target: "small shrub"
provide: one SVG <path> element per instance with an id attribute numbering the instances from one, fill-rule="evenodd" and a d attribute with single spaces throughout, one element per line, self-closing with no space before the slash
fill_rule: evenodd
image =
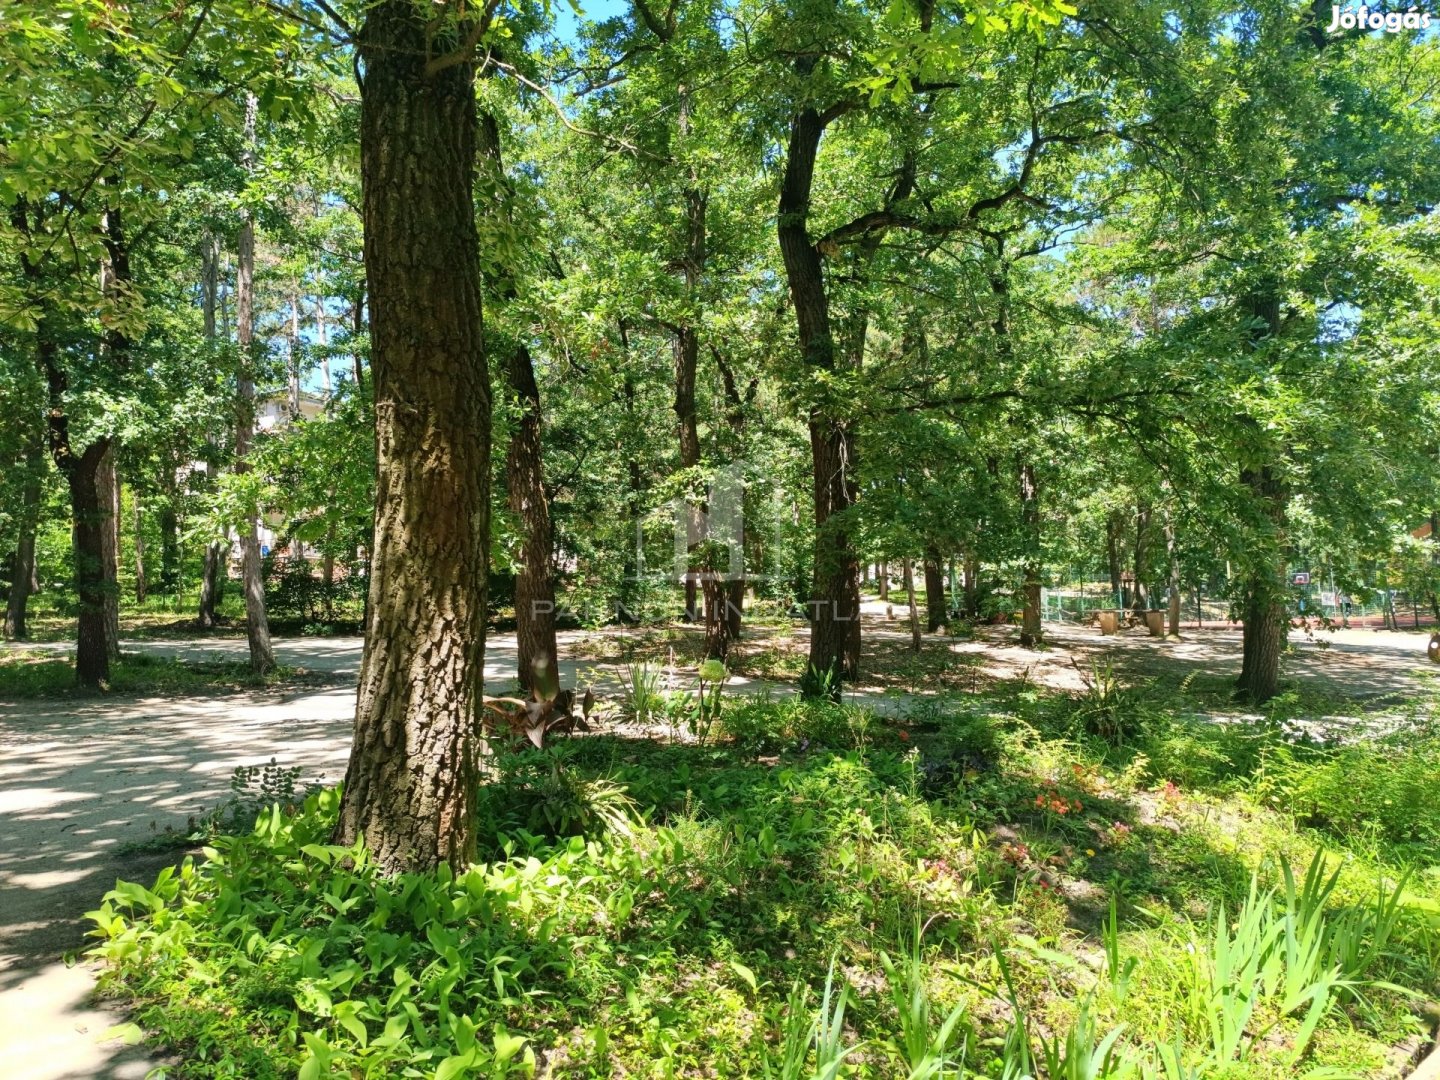
<path id="1" fill-rule="evenodd" d="M 777 702 L 738 699 L 733 701 L 721 721 L 722 728 L 736 744 L 754 751 L 785 749 L 805 749 L 812 746 L 845 749 L 866 745 L 876 729 L 876 719 L 870 711 L 854 706 L 838 704 L 824 699 L 793 699 Z"/>
<path id="2" fill-rule="evenodd" d="M 527 750 L 508 755 L 500 763 L 501 778 L 480 788 L 477 814 L 497 850 L 508 836 L 521 831 L 552 840 L 578 836 L 597 838 L 609 835 L 628 835 L 639 813 L 625 785 L 607 777 L 588 777 L 568 765 L 562 756 L 551 752 Z"/>

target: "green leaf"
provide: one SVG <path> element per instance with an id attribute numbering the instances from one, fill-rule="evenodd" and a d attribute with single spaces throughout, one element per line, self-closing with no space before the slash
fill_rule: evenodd
<path id="1" fill-rule="evenodd" d="M 729 961 L 729 965 L 734 972 L 747 984 L 753 993 L 758 991 L 758 985 L 756 977 L 753 971 L 745 965 L 733 959 Z"/>

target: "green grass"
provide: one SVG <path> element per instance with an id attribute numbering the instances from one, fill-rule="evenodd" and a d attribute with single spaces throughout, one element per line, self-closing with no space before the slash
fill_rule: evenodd
<path id="1" fill-rule="evenodd" d="M 361 851 L 328 846 L 337 793 L 315 794 L 295 813 L 262 814 L 252 834 L 216 838 L 207 861 L 190 862 L 149 889 L 122 884 L 94 915 L 109 990 L 138 1004 L 138 1021 L 181 1052 L 180 1077 L 577 1076 L 1148 1077 L 1274 1078 L 1374 1074 L 1395 1045 L 1420 1032 L 1419 998 L 1440 991 L 1440 872 L 1433 847 L 1392 826 L 1380 775 L 1358 807 L 1325 778 L 1350 749 L 1296 744 L 1279 726 L 1204 725 L 1143 694 L 1102 703 L 1135 715 L 1095 720 L 1096 701 L 1019 688 L 931 703 L 896 721 L 833 705 L 728 702 L 718 745 L 704 748 L 596 734 L 500 760 L 500 776 L 482 792 L 481 866 L 384 881 Z M 1365 764 L 1405 791 L 1440 743 L 1429 719 L 1419 719 Z M 1312 800 L 1346 805 L 1348 816 L 1297 811 L 1295 784 Z"/>
<path id="2" fill-rule="evenodd" d="M 265 676 L 255 676 L 244 661 L 197 661 L 125 653 L 120 660 L 111 664 L 111 677 L 101 692 L 171 696 L 177 696 L 278 685 L 302 677 L 300 669 L 282 666 Z M 38 650 L 12 650 L 0 654 L 0 699 L 40 699 L 90 696 L 94 692 L 76 685 L 73 659 Z"/>

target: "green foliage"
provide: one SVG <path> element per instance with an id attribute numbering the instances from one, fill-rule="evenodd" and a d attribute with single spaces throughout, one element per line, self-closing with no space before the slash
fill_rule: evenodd
<path id="1" fill-rule="evenodd" d="M 1440 842 L 1440 808 L 1434 797 L 1436 775 L 1440 775 L 1440 737 L 1426 727 L 1367 741 L 1305 751 L 1278 747 L 1267 757 L 1263 789 L 1267 798 L 1291 812 L 1300 822 L 1342 839 L 1365 839 L 1421 854 L 1435 849 Z"/>
<path id="2" fill-rule="evenodd" d="M 896 1078 L 1066 1076 L 1174 1080 L 1218 1073 L 1280 1079 L 1368 1060 L 1409 1028 L 1410 991 L 1432 992 L 1440 928 L 1428 929 L 1434 874 L 1405 877 L 1362 849 L 1323 854 L 1289 820 L 1240 794 L 1150 793 L 1072 740 L 1044 738 L 1012 709 L 1024 700 L 996 698 L 984 703 L 937 703 L 896 721 L 869 715 L 857 740 L 858 710 L 817 702 L 731 702 L 724 725 L 739 717 L 759 733 L 736 749 L 594 735 L 505 759 L 478 799 L 490 860 L 467 871 L 382 878 L 362 850 L 330 846 L 337 794 L 313 793 L 297 810 L 279 772 L 269 784 L 291 808 L 261 811 L 250 834 L 213 838 L 206 859 L 164 874 L 153 889 L 120 885 L 95 914 L 99 950 L 148 1027 L 184 1049 L 190 1076 L 290 1076 L 300 1069 L 364 1076 L 524 1073 L 530 1066 L 590 1073 Z M 1035 789 L 1046 784 L 1085 805 L 1061 818 L 1034 811 Z M 923 767 L 928 758 L 955 763 L 945 784 L 929 788 Z M 1108 915 L 1066 895 L 1109 890 Z M 1145 825 L 1138 809 L 1163 798 L 1165 821 Z M 804 729 L 809 746 L 768 741 Z M 1096 972 L 1077 957 L 1105 956 Z"/>
<path id="3" fill-rule="evenodd" d="M 877 725 L 873 713 L 861 707 L 840 704 L 824 699 L 795 699 L 773 702 L 741 698 L 732 702 L 721 721 L 724 732 L 738 745 L 752 750 L 803 749 L 812 744 L 820 746 L 855 748 L 867 745 Z"/>
<path id="4" fill-rule="evenodd" d="M 495 764 L 500 777 L 480 788 L 477 813 L 498 849 L 504 845 L 506 835 L 526 835 L 560 841 L 575 835 L 593 839 L 629 835 L 638 811 L 625 786 L 609 778 L 584 776 L 568 765 L 560 751 L 526 749 L 504 754 Z"/>
<path id="5" fill-rule="evenodd" d="M 115 693 L 178 696 L 277 685 L 297 678 L 300 674 L 295 668 L 280 667 L 264 676 L 253 675 L 247 662 L 201 661 L 134 654 L 125 656 L 111 665 L 111 678 L 102 691 Z M 92 692 L 75 686 L 73 661 L 47 652 L 26 650 L 8 652 L 0 656 L 0 698 L 23 699 L 82 697 Z"/>

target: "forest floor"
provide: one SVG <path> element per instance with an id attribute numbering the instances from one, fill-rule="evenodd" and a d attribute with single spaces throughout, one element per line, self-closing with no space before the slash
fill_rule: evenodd
<path id="1" fill-rule="evenodd" d="M 279 661 L 307 673 L 298 683 L 269 689 L 171 697 L 130 694 L 55 700 L 0 700 L 0 1014 L 7 1018 L 0 1045 L 8 1073 L 36 1080 L 134 1080 L 158 1064 L 138 1049 L 102 1039 L 117 1019 L 90 1001 L 93 981 L 86 967 L 67 967 L 61 958 L 83 946 L 83 918 L 117 877 L 145 880 L 177 856 L 173 833 L 224 802 L 235 767 L 276 761 L 300 767 L 302 782 L 340 780 L 348 753 L 361 646 L 359 638 L 299 638 L 277 641 Z M 1218 702 L 1239 665 L 1240 631 L 1194 630 L 1177 642 L 1150 638 L 1142 629 L 1104 638 L 1091 628 L 1055 627 L 1049 648 L 1035 653 L 1015 646 L 1011 628 L 986 626 L 969 639 L 927 635 L 922 653 L 911 653 L 905 623 L 887 621 L 883 606 L 868 604 L 864 678 L 846 698 L 884 711 L 926 694 L 982 689 L 995 681 L 1024 679 L 1058 689 L 1076 689 L 1107 663 L 1130 678 L 1161 679 L 1205 690 Z M 1368 721 L 1423 689 L 1433 669 L 1424 658 L 1426 635 L 1355 630 L 1316 635 L 1293 634 L 1285 676 L 1310 713 L 1345 724 Z M 696 627 L 562 634 L 562 683 L 598 686 L 601 701 L 612 695 L 627 663 L 655 662 L 675 690 L 686 686 L 700 638 Z M 807 642 L 803 626 L 754 627 L 737 649 L 730 692 L 789 695 Z M 124 643 L 125 651 L 197 661 L 244 658 L 244 639 L 212 637 Z M 487 687 L 501 693 L 515 671 L 514 636 L 498 635 L 487 647 Z M 56 642 L 31 648 L 64 652 Z"/>

